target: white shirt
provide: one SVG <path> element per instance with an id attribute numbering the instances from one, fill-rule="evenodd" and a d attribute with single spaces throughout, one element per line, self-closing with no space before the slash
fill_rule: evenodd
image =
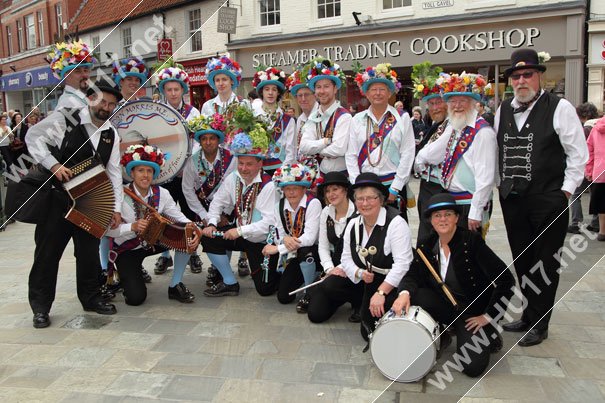
<path id="1" fill-rule="evenodd" d="M 274 223 L 275 189 L 272 182 L 268 182 L 257 195 L 252 216 L 253 219 L 251 223 L 240 227 L 244 239 L 256 243 L 265 243 L 269 230 L 269 226 Z M 236 181 L 240 181 L 243 186 L 242 194 L 247 188 L 237 169 L 225 179 L 215 194 L 210 206 L 208 213 L 208 224 L 216 225 L 220 219 L 221 212 L 232 212 L 236 203 Z M 259 173 L 252 182 L 250 186 L 257 182 L 261 182 L 261 174 Z M 254 221 L 254 215 L 260 215 L 260 220 Z"/>
<path id="2" fill-rule="evenodd" d="M 196 189 L 200 189 L 207 178 L 208 175 L 215 163 L 223 163 L 219 161 L 220 152 L 218 151 L 214 162 L 210 164 L 201 148 L 190 157 L 184 168 L 182 182 L 182 190 L 189 208 L 199 216 L 201 220 L 207 219 L 208 212 L 201 203 L 196 193 Z M 221 181 L 223 180 L 237 168 L 237 158 L 233 157 Z M 206 176 L 200 176 L 199 158 L 201 154 L 203 168 L 206 172 Z M 207 199 L 211 201 L 221 184 L 219 182 L 215 187 Z"/>
<path id="3" fill-rule="evenodd" d="M 483 210 L 490 200 L 492 195 L 492 191 L 496 181 L 497 166 L 498 160 L 496 135 L 494 129 L 488 125 L 477 131 L 477 132 L 471 145 L 462 158 L 473 174 L 475 186 L 468 217 L 473 220 L 482 221 Z M 426 145 L 416 156 L 416 168 L 419 173 L 425 169 L 426 165 L 436 165 L 444 162 L 449 140 L 452 135 L 460 137 L 461 131 L 454 131 L 451 125 L 448 125 L 443 134 L 434 142 Z M 467 192 L 472 189 L 465 188 L 455 170 L 447 190 L 453 192 Z M 467 126 L 475 127 L 476 115 L 467 121 Z"/>
<path id="4" fill-rule="evenodd" d="M 308 118 L 307 114 L 302 111 L 296 120 L 295 133 L 296 149 L 297 161 L 300 162 L 305 158 L 304 154 L 300 150 L 300 143 L 302 139 L 303 130 Z M 310 113 L 311 114 L 315 112 L 318 107 L 318 103 L 315 103 Z"/>
<path id="5" fill-rule="evenodd" d="M 73 87 L 69 85 L 65 85 L 63 93 L 60 97 L 57 104 L 55 110 L 63 108 L 78 108 L 78 109 L 87 107 L 88 105 L 85 93 L 80 90 Z"/>
<path id="6" fill-rule="evenodd" d="M 413 129 L 409 115 L 405 114 L 401 117 L 395 108 L 389 105 L 386 110 L 384 115 L 379 118 L 375 116 L 370 108 L 355 115 L 352 120 L 350 142 L 346 157 L 347 170 L 351 183 L 355 183 L 356 177 L 362 172 L 371 172 L 380 176 L 395 173 L 395 177 L 390 187 L 397 191 L 402 190 L 408 182 L 415 155 L 415 143 Z M 396 118 L 395 125 L 381 146 L 376 147 L 370 155 L 364 162 L 360 173 L 358 162 L 358 156 L 367 138 L 372 133 L 368 133 L 368 118 L 371 122 L 370 131 L 373 124 L 379 125 L 388 111 Z M 370 158 L 378 166 L 372 167 L 369 162 Z"/>
<path id="7" fill-rule="evenodd" d="M 53 165 L 59 163 L 49 150 L 48 146 L 55 146 L 60 149 L 62 144 L 67 126 L 65 116 L 60 111 L 56 110 L 44 119 L 29 129 L 26 136 L 26 143 L 30 154 L 35 161 L 50 170 Z M 101 132 L 110 128 L 114 134 L 114 140 L 109 160 L 105 169 L 112 183 L 115 199 L 114 212 L 121 212 L 123 198 L 122 177 L 119 147 L 120 139 L 115 129 L 109 120 L 104 123 L 101 127 L 97 127 L 92 123 L 90 113 L 88 108 L 84 108 L 80 110 L 80 120 L 86 131 L 95 150 L 98 148 Z"/>
<path id="8" fill-rule="evenodd" d="M 305 194 L 301 199 L 298 205 L 293 209 L 288 200 L 284 199 L 284 210 L 290 211 L 292 219 L 293 221 L 298 209 L 306 207 L 304 227 L 302 235 L 298 238 L 301 242 L 299 247 L 309 247 L 315 244 L 318 238 L 319 224 L 319 220 L 322 209 L 320 201 L 316 198 L 310 201 L 308 207 L 306 206 L 307 202 L 307 195 Z M 283 226 L 280 216 L 279 206 L 280 202 L 277 202 L 275 210 L 275 221 L 278 237 L 277 244 L 280 255 L 286 255 L 290 252 L 283 243 L 283 239 L 287 236 L 289 236 Z"/>
<path id="9" fill-rule="evenodd" d="M 227 107 L 233 103 L 243 102 L 247 104 L 248 102 L 246 100 L 238 101 L 237 95 L 232 92 L 227 102 L 222 102 L 219 95 L 205 102 L 202 107 L 201 113 L 206 116 L 211 116 L 216 113 L 215 105 L 218 105 L 218 113 L 223 114 L 226 112 Z"/>
<path id="10" fill-rule="evenodd" d="M 451 255 L 451 250 L 450 253 L 446 258 L 445 252 L 441 244 L 442 243 L 438 241 L 440 257 L 439 261 L 440 267 L 440 272 L 441 278 L 444 282 L 446 277 L 449 264 L 449 262 Z"/>
<path id="11" fill-rule="evenodd" d="M 285 160 L 282 161 L 283 164 L 287 164 L 296 162 L 296 145 L 295 128 L 296 124 L 294 118 L 290 118 L 289 122 L 284 129 L 282 120 L 282 132 L 277 142 L 281 149 L 285 149 Z M 263 104 L 261 103 L 253 107 L 254 116 L 263 116 L 268 119 L 269 115 L 263 108 Z M 277 106 L 276 113 L 280 113 L 283 117 L 284 113 L 281 107 Z M 271 121 L 271 128 L 275 125 L 276 121 Z"/>
<path id="12" fill-rule="evenodd" d="M 396 216 L 391 221 L 387 229 L 387 233 L 383 247 L 383 253 L 386 255 L 392 254 L 393 260 L 393 264 L 384 281 L 396 288 L 397 288 L 401 280 L 408 270 L 413 258 L 411 239 L 411 233 L 408 225 L 401 216 Z M 341 265 L 349 278 L 354 283 L 358 283 L 361 279 L 354 277 L 358 267 L 352 259 L 352 253 L 357 253 L 357 251 L 352 251 L 350 246 L 351 240 L 351 232 L 356 222 L 360 221 L 363 228 L 363 217 L 359 216 L 349 221 L 343 236 L 343 251 Z M 383 226 L 386 221 L 386 208 L 381 208 L 376 224 L 378 226 Z M 362 230 L 363 236 L 361 243 L 362 247 L 366 245 L 370 237 L 365 229 Z"/>
<path id="13" fill-rule="evenodd" d="M 336 214 L 335 207 L 331 205 L 324 207 L 321 213 L 319 227 L 319 236 L 318 251 L 322 267 L 326 273 L 327 272 L 334 267 L 331 254 L 334 250 L 334 246 L 329 241 L 327 233 L 327 220 L 329 216 L 334 222 L 334 230 L 337 236 L 341 236 L 345 228 L 348 219 L 355 211 L 355 206 L 353 202 L 349 200 L 348 203 L 348 209 L 346 215 L 338 220 L 335 219 Z"/>
<path id="14" fill-rule="evenodd" d="M 319 106 L 314 112 L 312 112 L 303 128 L 303 133 L 300 145 L 300 150 L 304 155 L 313 156 L 319 154 L 323 159 L 320 166 L 320 171 L 325 173 L 333 171 L 345 171 L 347 168 L 345 160 L 345 155 L 347 151 L 350 137 L 350 129 L 352 117 L 349 113 L 343 114 L 338 120 L 335 125 L 331 143 L 326 145 L 323 138 L 328 121 L 335 111 L 340 105 L 340 101 L 335 101 L 327 110 L 323 111 L 323 107 Z M 318 129 L 318 124 L 321 124 L 321 133 Z"/>
<path id="15" fill-rule="evenodd" d="M 566 155 L 566 167 L 564 173 L 564 179 L 561 190 L 566 191 L 573 194 L 584 178 L 584 170 L 588 157 L 588 150 L 582 126 L 575 109 L 571 103 L 565 99 L 561 99 L 556 107 L 553 118 L 553 127 L 557 135 Z M 536 99 L 525 112 L 513 114 L 518 130 L 521 130 L 533 108 L 537 100 Z M 498 108 L 493 125 L 497 130 L 499 123 L 501 108 Z M 518 108 L 520 104 L 515 97 L 510 105 L 514 108 Z M 542 97 L 544 92 L 542 89 Z"/>
<path id="16" fill-rule="evenodd" d="M 199 110 L 193 106 L 186 118 L 183 118 L 188 122 L 189 122 L 196 117 L 198 117 L 200 114 Z M 177 108 L 175 108 L 167 101 L 165 101 L 164 104 L 169 106 L 176 110 L 179 114 L 180 116 L 180 111 L 184 106 L 184 104 L 182 100 Z"/>
<path id="17" fill-rule="evenodd" d="M 133 207 L 134 205 L 132 200 L 129 196 L 125 196 L 122 205 L 122 219 L 124 223 L 120 224 L 117 228 L 108 230 L 106 234 L 109 237 L 113 237 L 115 243 L 120 244 L 134 238 L 138 235 L 132 229 L 132 224 L 137 220 L 136 213 Z M 160 197 L 159 204 L 157 212 L 169 218 L 174 222 L 181 223 L 191 222 L 183 214 L 174 201 L 167 189 L 160 187 Z M 142 195 L 134 185 L 135 193 L 142 199 L 149 204 L 153 194 L 151 187 L 146 195 Z"/>

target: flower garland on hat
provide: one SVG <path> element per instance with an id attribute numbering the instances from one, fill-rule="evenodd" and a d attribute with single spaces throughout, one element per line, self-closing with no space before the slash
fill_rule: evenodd
<path id="1" fill-rule="evenodd" d="M 318 57 L 310 62 L 307 78 L 308 84 L 311 89 L 314 90 L 315 83 L 321 79 L 325 79 L 327 78 L 331 80 L 335 83 L 337 88 L 340 88 L 347 78 L 338 64 L 333 63 L 329 60 L 322 57 Z"/>
<path id="2" fill-rule="evenodd" d="M 285 91 L 285 86 L 287 78 L 285 73 L 283 70 L 273 67 L 269 67 L 263 70 L 259 70 L 255 73 L 252 84 L 255 89 L 260 93 L 262 89 L 266 85 L 271 84 L 275 85 L 283 91 Z"/>
<path id="3" fill-rule="evenodd" d="M 368 67 L 362 72 L 358 72 L 355 77 L 355 81 L 363 95 L 367 93 L 368 89 L 371 84 L 380 82 L 386 84 L 392 93 L 396 93 L 403 87 L 397 78 L 397 73 L 392 68 L 390 63 L 382 63 L 375 66 Z"/>
<path id="4" fill-rule="evenodd" d="M 46 58 L 49 63 L 54 76 L 58 79 L 62 79 L 69 70 L 79 67 L 86 67 L 90 68 L 97 60 L 92 53 L 92 51 L 88 45 L 81 41 L 74 41 L 72 42 L 62 42 L 56 43 L 51 46 L 51 51 Z"/>
<path id="5" fill-rule="evenodd" d="M 113 64 L 113 77 L 116 85 L 120 85 L 120 81 L 124 78 L 128 76 L 133 76 L 139 78 L 139 79 L 143 85 L 150 76 L 150 73 L 147 69 L 142 59 L 138 57 L 134 56 L 133 57 L 125 59 L 121 61 L 116 60 Z"/>
<path id="6" fill-rule="evenodd" d="M 223 142 L 225 137 L 226 125 L 224 116 L 218 113 L 209 116 L 201 114 L 188 122 L 189 129 L 194 133 L 194 138 L 197 142 L 203 134 L 211 133 L 218 136 L 221 143 Z"/>
<path id="7" fill-rule="evenodd" d="M 486 86 L 487 86 L 487 82 L 482 75 L 463 72 L 460 74 L 442 74 L 437 81 L 443 88 L 443 97 L 446 101 L 452 96 L 462 95 L 469 96 L 478 101 L 480 100 Z"/>
<path id="8" fill-rule="evenodd" d="M 247 155 L 265 159 L 269 144 L 270 136 L 267 122 L 260 116 L 254 116 L 253 112 L 247 104 L 243 103 L 234 103 L 229 106 L 225 114 L 225 122 L 227 137 L 227 148 L 236 156 Z"/>
<path id="9" fill-rule="evenodd" d="M 163 166 L 167 158 L 164 154 L 158 147 L 151 145 L 145 145 L 140 144 L 129 146 L 124 153 L 120 161 L 120 164 L 125 167 L 126 172 L 130 177 L 131 170 L 138 165 L 142 165 L 151 166 L 154 170 L 153 179 L 157 179 L 160 173 L 160 170 Z"/>
<path id="10" fill-rule="evenodd" d="M 294 164 L 284 164 L 274 172 L 272 180 L 278 187 L 282 187 L 290 185 L 295 185 L 307 187 L 311 187 L 316 176 L 316 171 L 305 165 L 296 163 Z"/>
<path id="11" fill-rule="evenodd" d="M 207 62 L 205 72 L 209 84 L 215 91 L 214 76 L 220 74 L 224 74 L 230 77 L 232 81 L 232 89 L 238 87 L 241 80 L 242 69 L 238 62 L 231 59 L 226 55 L 224 55 L 218 58 L 212 58 Z"/>
<path id="12" fill-rule="evenodd" d="M 164 94 L 164 86 L 166 82 L 173 81 L 179 82 L 183 88 L 184 92 L 188 92 L 189 81 L 189 77 L 187 73 L 180 67 L 167 67 L 157 72 L 158 82 L 158 88 L 161 93 Z"/>
<path id="13" fill-rule="evenodd" d="M 301 70 L 296 68 L 291 75 L 287 78 L 286 82 L 286 86 L 292 95 L 295 96 L 298 90 L 307 86 L 306 81 L 306 77 L 302 75 Z"/>
<path id="14" fill-rule="evenodd" d="M 432 98 L 440 96 L 443 91 L 443 89 L 440 84 L 441 83 L 440 76 L 443 70 L 440 66 L 434 66 L 429 60 L 424 62 L 420 63 L 413 66 L 413 70 L 411 74 L 411 78 L 413 82 L 413 94 L 415 98 L 427 101 Z"/>

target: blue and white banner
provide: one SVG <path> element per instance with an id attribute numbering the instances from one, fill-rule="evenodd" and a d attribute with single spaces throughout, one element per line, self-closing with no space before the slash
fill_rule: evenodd
<path id="1" fill-rule="evenodd" d="M 50 67 L 46 66 L 30 70 L 6 75 L 0 78 L 0 91 L 14 91 L 42 87 L 46 87 L 58 84 L 60 81 L 52 73 Z"/>

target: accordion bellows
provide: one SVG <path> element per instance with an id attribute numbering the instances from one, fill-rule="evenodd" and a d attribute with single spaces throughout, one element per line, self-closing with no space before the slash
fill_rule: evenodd
<path id="1" fill-rule="evenodd" d="M 173 223 L 167 218 L 156 212 L 151 212 L 147 218 L 149 222 L 145 230 L 138 236 L 149 245 L 160 245 L 170 249 L 185 252 L 190 252 L 186 242 L 193 237 L 194 227 L 194 223 Z"/>
<path id="2" fill-rule="evenodd" d="M 73 205 L 68 212 L 65 217 L 69 221 L 88 232 L 99 239 L 103 236 L 110 224 L 113 216 L 115 202 L 115 198 L 112 184 L 108 176 L 102 163 L 93 157 L 92 157 L 70 168 L 74 174 L 73 178 L 63 185 L 72 201 Z"/>

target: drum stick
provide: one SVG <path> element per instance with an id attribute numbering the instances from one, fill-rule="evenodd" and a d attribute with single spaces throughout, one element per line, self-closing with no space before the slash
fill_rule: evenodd
<path id="1" fill-rule="evenodd" d="M 317 281 L 310 284 L 297 289 L 289 293 L 288 295 L 293 295 L 299 292 L 315 286 L 323 282 L 327 277 L 328 276 L 326 276 Z"/>
<path id="2" fill-rule="evenodd" d="M 454 307 L 459 306 L 456 300 L 449 290 L 446 284 L 442 280 L 430 263 L 421 250 L 418 247 L 417 252 L 437 282 L 441 287 L 444 292 Z"/>

